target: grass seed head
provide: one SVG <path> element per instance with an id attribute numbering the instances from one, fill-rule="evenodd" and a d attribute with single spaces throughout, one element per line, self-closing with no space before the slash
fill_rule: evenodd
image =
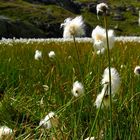
<path id="1" fill-rule="evenodd" d="M 82 16 L 78 16 L 73 19 L 69 18 L 68 18 L 63 21 L 65 22 L 61 24 L 61 27 L 65 28 L 64 29 L 63 34 L 63 38 L 72 38 L 73 36 L 76 37 L 80 37 L 86 34 L 85 33 L 84 26 L 85 28 L 84 22 Z"/>
<path id="2" fill-rule="evenodd" d="M 83 83 L 81 83 L 77 81 L 73 83 L 73 85 L 72 94 L 76 97 L 78 97 L 84 93 L 84 86 L 81 84 Z"/>

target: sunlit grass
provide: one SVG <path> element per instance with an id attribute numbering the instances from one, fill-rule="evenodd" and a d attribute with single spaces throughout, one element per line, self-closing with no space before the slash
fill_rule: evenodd
<path id="1" fill-rule="evenodd" d="M 101 81 L 103 72 L 106 67 L 108 67 L 107 52 L 102 55 L 98 55 L 95 53 L 91 42 L 86 42 L 76 43 L 80 60 L 80 67 L 82 71 L 82 78 L 79 69 L 77 61 L 77 55 L 74 43 L 69 41 L 65 42 L 57 42 L 31 42 L 27 43 L 15 42 L 8 44 L 4 43 L 0 44 L 0 88 L 1 92 L 0 97 L 0 125 L 6 125 L 14 130 L 14 134 L 13 135 L 14 139 L 54 139 L 80 139 L 82 140 L 89 136 L 90 133 L 98 139 L 109 139 L 109 114 L 107 109 L 100 110 L 95 126 L 95 127 L 91 133 L 91 130 L 97 111 L 96 107 L 94 106 L 95 100 L 101 89 Z M 125 140 L 132 139 L 139 139 L 140 133 L 140 90 L 140 78 L 134 75 L 134 70 L 135 66 L 140 64 L 140 43 L 132 42 L 126 42 L 116 41 L 115 46 L 111 51 L 111 66 L 117 69 L 121 78 L 121 87 L 112 105 L 112 112 L 113 134 L 114 139 L 121 139 Z M 59 119 L 59 126 L 49 130 L 39 127 L 40 120 L 46 116 L 50 111 L 54 111 L 57 115 Z M 73 97 L 71 91 L 73 83 L 78 80 L 78 81 L 83 83 L 85 90 L 85 94 L 77 98 Z M 35 50 L 39 50 L 42 51 L 42 59 L 38 60 L 34 59 Z M 55 58 L 51 59 L 47 56 L 50 51 L 54 51 L 56 55 Z M 43 85 L 47 85 L 49 87 L 48 92 L 44 90 Z M 79 80 L 83 79 L 83 81 Z"/>

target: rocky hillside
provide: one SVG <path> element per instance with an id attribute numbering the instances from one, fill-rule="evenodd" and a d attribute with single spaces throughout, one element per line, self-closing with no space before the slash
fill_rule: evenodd
<path id="1" fill-rule="evenodd" d="M 74 17 L 77 15 L 82 15 L 84 19 L 86 26 L 86 36 L 91 36 L 92 29 L 97 25 L 104 26 L 103 21 L 101 16 L 99 21 L 97 20 L 96 11 L 96 5 L 103 1 L 99 0 L 5 0 L 0 0 L 0 38 L 4 37 L 8 38 L 12 38 L 14 37 L 18 38 L 22 37 L 27 38 L 39 38 L 62 37 L 62 30 L 59 25 L 68 17 Z M 109 28 L 116 30 L 116 35 L 140 35 L 140 26 L 138 26 L 138 21 L 140 6 L 140 0 L 123 0 L 117 1 L 119 0 L 103 0 L 108 3 L 110 10 L 108 17 Z"/>

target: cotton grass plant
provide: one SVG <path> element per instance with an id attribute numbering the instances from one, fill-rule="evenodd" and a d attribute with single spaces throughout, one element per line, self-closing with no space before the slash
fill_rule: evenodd
<path id="1" fill-rule="evenodd" d="M 57 116 L 56 117 L 54 112 L 50 112 L 49 114 L 45 116 L 45 118 L 40 121 L 39 126 L 42 126 L 46 128 L 47 129 L 51 129 L 53 127 L 57 127 L 59 122 Z"/>
<path id="2" fill-rule="evenodd" d="M 111 63 L 110 54 L 110 50 L 114 45 L 114 40 L 115 42 L 114 35 L 114 31 L 112 30 L 108 30 L 107 19 L 107 13 L 108 9 L 109 9 L 107 4 L 103 3 L 99 3 L 101 4 L 97 4 L 96 8 L 98 20 L 99 18 L 98 16 L 99 12 L 103 14 L 104 20 L 105 29 L 101 28 L 103 27 L 97 26 L 92 32 L 92 36 L 94 43 L 94 45 L 96 50 L 100 50 L 100 52 L 104 52 L 103 48 L 104 49 L 107 48 L 108 60 L 108 70 L 105 70 L 104 75 L 103 82 L 104 80 L 106 75 L 106 71 L 108 71 L 107 78 L 108 78 L 107 83 L 108 84 L 104 83 L 105 84 L 103 88 L 101 93 L 97 96 L 97 98 L 95 102 L 95 104 L 99 110 L 97 112 L 96 119 L 94 121 L 91 131 L 90 136 L 91 134 L 93 129 L 96 122 L 97 117 L 99 114 L 102 104 L 103 102 L 104 104 L 104 106 L 109 106 L 110 114 L 110 140 L 114 139 L 113 138 L 113 133 L 112 115 L 112 88 L 111 83 L 113 80 L 111 82 L 111 78 L 113 78 L 111 71 Z M 108 92 L 109 89 L 109 94 Z M 107 95 L 106 93 L 107 91 Z"/>
<path id="3" fill-rule="evenodd" d="M 136 66 L 134 70 L 135 75 L 139 76 L 140 74 L 140 66 Z"/>
<path id="4" fill-rule="evenodd" d="M 38 60 L 42 58 L 42 52 L 38 50 L 35 51 L 35 57 L 34 55 L 35 60 Z"/>
<path id="5" fill-rule="evenodd" d="M 101 104 L 102 105 L 106 107 L 108 107 L 110 104 L 110 96 L 109 98 L 110 94 L 110 88 L 113 89 L 111 91 L 112 99 L 118 91 L 118 90 L 120 86 L 121 81 L 120 83 L 120 77 L 116 69 L 114 68 L 110 68 L 111 74 L 111 87 L 110 87 L 109 82 L 109 68 L 106 68 L 104 71 L 102 81 L 101 83 L 103 87 L 101 92 L 97 97 L 97 98 L 95 102 L 96 107 L 99 108 L 100 108 Z"/>
<path id="6" fill-rule="evenodd" d="M 80 74 L 80 78 L 81 78 L 80 80 L 82 80 L 82 74 L 82 70 L 80 60 L 80 56 L 78 48 L 76 44 L 76 40 L 75 38 L 77 37 L 81 37 L 85 35 L 85 29 L 84 31 L 85 25 L 83 19 L 83 17 L 82 16 L 78 16 L 73 19 L 69 18 L 68 18 L 64 20 L 64 24 L 63 22 L 60 26 L 64 28 L 63 34 L 63 38 L 73 38 L 74 44 L 76 50 L 77 60 L 78 65 Z"/>
<path id="7" fill-rule="evenodd" d="M 85 35 L 84 26 L 85 28 L 84 22 L 82 16 L 78 16 L 74 18 L 75 19 L 69 18 L 65 19 L 64 22 L 65 23 L 63 23 L 59 26 L 64 28 L 63 34 L 63 38 L 70 38 L 77 37 L 81 37 Z"/>
<path id="8" fill-rule="evenodd" d="M 93 41 L 94 45 L 93 45 L 95 50 L 97 51 L 97 54 L 99 50 L 102 54 L 105 50 L 106 48 L 107 50 L 107 43 L 106 34 L 106 30 L 103 28 L 99 26 L 95 26 L 97 27 L 92 31 L 92 36 L 91 34 Z M 110 29 L 110 30 L 107 31 L 109 44 L 109 50 L 113 48 L 115 40 L 114 31 Z"/>
<path id="9" fill-rule="evenodd" d="M 82 16 L 78 16 L 73 19 L 69 18 L 65 19 L 64 23 L 60 24 L 62 25 L 60 26 L 64 28 L 63 34 L 63 38 L 73 38 L 75 48 L 76 52 L 76 56 L 75 54 L 77 60 L 76 60 L 77 62 L 80 75 L 80 81 L 81 79 L 82 83 L 79 83 L 78 81 L 73 84 L 73 87 L 72 92 L 75 97 L 77 97 L 84 92 L 84 89 L 82 84 L 84 82 L 83 78 L 83 74 L 82 67 L 81 63 L 79 50 L 76 43 L 76 37 L 81 37 L 85 35 L 85 29 L 84 31 L 85 26 Z M 80 109 L 77 121 L 77 125 L 79 125 L 80 115 L 81 117 L 81 111 L 83 107 L 83 99 L 80 104 L 80 108 L 78 109 Z M 74 140 L 76 136 L 77 135 L 75 131 L 75 135 Z M 75 126 L 75 129 L 77 129 L 77 126 Z"/>
<path id="10" fill-rule="evenodd" d="M 1 126 L 0 129 L 0 139 L 4 140 L 5 139 L 11 139 L 12 137 L 13 130 L 10 128 L 6 126 Z"/>

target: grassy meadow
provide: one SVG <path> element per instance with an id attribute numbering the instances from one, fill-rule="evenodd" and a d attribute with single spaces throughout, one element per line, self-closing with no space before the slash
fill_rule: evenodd
<path id="1" fill-rule="evenodd" d="M 96 137 L 97 140 L 109 140 L 109 127 L 110 129 L 109 109 L 107 108 L 101 109 L 99 113 L 98 110 L 95 106 L 95 101 L 97 96 L 101 91 L 101 81 L 104 70 L 108 65 L 107 52 L 101 55 L 97 55 L 94 51 L 93 44 L 90 42 L 76 42 L 77 50 L 77 52 L 76 49 L 73 41 L 59 42 L 54 41 L 34 42 L 30 41 L 25 43 L 14 41 L 10 43 L 0 43 L 0 124 L 1 126 L 5 125 L 13 129 L 13 134 L 11 139 L 20 140 L 36 139 L 45 140 L 83 140 L 90 135 Z M 111 59 L 111 67 L 115 67 L 119 73 L 121 78 L 121 86 L 118 92 L 115 96 L 112 106 L 113 140 L 136 140 L 140 139 L 140 78 L 134 74 L 134 68 L 138 65 L 140 65 L 140 43 L 134 42 L 115 41 L 115 47 L 110 51 Z M 55 112 L 58 118 L 59 124 L 55 127 L 48 130 L 39 126 L 39 122 L 51 111 Z M 81 82 L 84 86 L 85 90 L 84 95 L 77 98 L 71 94 L 72 86 L 75 81 Z M 42 57 L 39 61 L 34 59 L 35 50 L 40 50 L 42 53 Z M 49 58 L 47 54 L 51 51 L 55 51 L 55 58 Z M 47 85 L 49 90 L 44 90 L 43 85 Z"/>

